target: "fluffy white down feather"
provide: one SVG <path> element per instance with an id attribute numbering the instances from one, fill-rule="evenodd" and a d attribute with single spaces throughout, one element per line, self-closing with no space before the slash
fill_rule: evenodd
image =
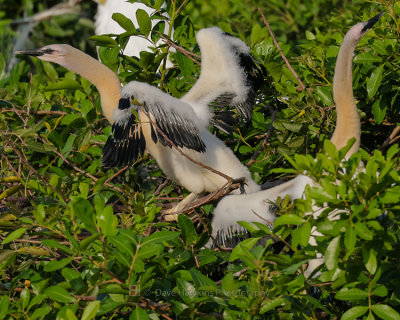
<path id="1" fill-rule="evenodd" d="M 247 193 L 255 192 L 260 190 L 260 186 L 254 182 L 248 169 L 243 165 L 229 148 L 220 140 L 209 132 L 207 128 L 208 123 L 202 119 L 197 117 L 196 110 L 189 104 L 168 95 L 157 88 L 147 84 L 133 81 L 127 84 L 122 90 L 122 96 L 128 96 L 132 95 L 140 102 L 146 101 L 146 103 L 157 103 L 161 104 L 163 108 L 176 110 L 181 115 L 191 120 L 198 125 L 200 136 L 206 147 L 206 153 L 201 153 L 185 148 L 181 150 L 193 159 L 202 163 L 233 178 L 245 177 L 246 181 L 245 189 Z M 148 151 L 155 159 L 160 167 L 168 177 L 172 179 L 193 193 L 212 192 L 218 190 L 226 183 L 226 179 L 214 173 L 207 169 L 201 167 L 180 154 L 177 150 L 162 146 L 160 143 L 155 144 L 149 135 L 146 138 L 146 146 Z M 234 193 L 240 192 L 235 189 Z"/>

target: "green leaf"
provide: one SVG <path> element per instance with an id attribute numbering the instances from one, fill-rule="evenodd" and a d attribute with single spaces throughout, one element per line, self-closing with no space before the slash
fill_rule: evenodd
<path id="1" fill-rule="evenodd" d="M 0 302 L 0 320 L 4 319 L 7 314 L 8 314 L 9 300 L 8 296 L 4 295 L 3 295 Z"/>
<path id="2" fill-rule="evenodd" d="M 364 306 L 356 306 L 358 307 L 354 307 L 348 310 L 342 315 L 341 320 L 353 320 L 363 315 L 368 311 L 368 307 Z"/>
<path id="3" fill-rule="evenodd" d="M 87 230 L 93 233 L 97 233 L 94 210 L 92 206 L 88 200 L 81 198 L 77 198 L 69 204 L 75 216 L 79 217 L 82 221 L 84 225 Z"/>
<path id="4" fill-rule="evenodd" d="M 336 299 L 341 300 L 362 300 L 368 298 L 368 292 L 366 292 L 360 289 L 356 288 L 343 288 L 337 292 L 335 296 Z"/>
<path id="5" fill-rule="evenodd" d="M 68 257 L 70 258 L 65 258 L 61 260 L 57 260 L 51 261 L 44 266 L 44 270 L 47 272 L 50 272 L 63 268 L 71 262 L 74 258 L 75 257 Z"/>
<path id="6" fill-rule="evenodd" d="M 122 28 L 129 32 L 136 32 L 136 29 L 132 21 L 124 15 L 118 12 L 116 12 L 112 14 L 112 19 L 118 23 Z"/>
<path id="7" fill-rule="evenodd" d="M 99 225 L 101 230 L 104 235 L 104 236 L 115 235 L 117 234 L 118 218 L 114 215 L 113 210 L 111 206 L 106 206 L 101 213 L 96 216 Z"/>
<path id="8" fill-rule="evenodd" d="M 30 317 L 29 318 L 30 320 L 34 320 L 37 319 L 42 318 L 42 319 L 51 312 L 52 309 L 47 304 L 42 307 L 34 310 L 34 311 Z"/>
<path id="9" fill-rule="evenodd" d="M 363 254 L 363 258 L 366 269 L 370 272 L 369 273 L 373 274 L 376 272 L 377 266 L 377 252 L 375 248 L 367 246 L 368 247 L 363 247 L 363 251 L 362 249 Z"/>
<path id="10" fill-rule="evenodd" d="M 391 307 L 387 305 L 381 304 L 377 305 L 372 305 L 371 309 L 376 315 L 385 320 L 400 320 L 400 314 Z"/>
<path id="11" fill-rule="evenodd" d="M 318 86 L 316 91 L 321 100 L 324 104 L 325 106 L 329 106 L 333 105 L 332 92 L 332 87 Z"/>
<path id="12" fill-rule="evenodd" d="M 136 15 L 137 21 L 139 25 L 140 31 L 147 37 L 148 37 L 152 27 L 151 19 L 146 11 L 142 9 L 138 9 L 136 12 Z"/>
<path id="13" fill-rule="evenodd" d="M 96 46 L 104 46 L 113 47 L 118 46 L 118 43 L 112 38 L 108 36 L 104 35 L 94 35 L 96 36 L 92 36 L 88 39 L 95 42 Z"/>
<path id="14" fill-rule="evenodd" d="M 187 77 L 191 76 L 194 71 L 194 64 L 192 60 L 191 60 L 187 57 L 179 52 L 178 51 L 175 55 L 175 58 L 180 69 L 183 75 L 183 76 Z"/>
<path id="15" fill-rule="evenodd" d="M 377 124 L 381 124 L 385 118 L 386 114 L 387 108 L 383 99 L 382 99 L 374 102 L 374 103 L 372 106 L 372 113 L 374 116 L 375 121 L 376 119 Z"/>
<path id="16" fill-rule="evenodd" d="M 166 230 L 162 230 L 154 233 L 148 237 L 143 240 L 142 245 L 142 247 L 145 243 L 147 245 L 153 243 L 160 243 L 165 242 L 174 241 L 179 238 L 180 233 L 178 232 L 170 231 Z"/>
<path id="17" fill-rule="evenodd" d="M 251 259 L 255 259 L 255 257 L 250 251 L 256 244 L 260 238 L 250 238 L 243 241 L 242 241 L 235 247 L 230 256 L 229 261 L 233 261 L 237 259 L 246 259 L 244 258 Z"/>
<path id="18" fill-rule="evenodd" d="M 356 233 L 353 227 L 352 226 L 348 226 L 346 229 L 344 239 L 344 243 L 347 250 L 346 255 L 346 257 L 350 256 L 351 254 L 354 250 L 357 238 L 356 237 Z"/>
<path id="19" fill-rule="evenodd" d="M 383 285 L 378 285 L 371 293 L 371 295 L 382 297 L 384 297 L 388 295 L 388 289 Z"/>
<path id="20" fill-rule="evenodd" d="M 21 292 L 20 296 L 22 304 L 23 309 L 26 309 L 29 303 L 30 299 L 30 293 L 28 289 L 26 288 L 24 288 Z"/>
<path id="21" fill-rule="evenodd" d="M 186 215 L 182 214 L 181 213 L 178 217 L 178 225 L 179 225 L 181 229 L 181 233 L 183 240 L 186 245 L 191 244 L 193 243 L 197 235 L 194 227 L 192 222 Z"/>
<path id="22" fill-rule="evenodd" d="M 297 225 L 305 222 L 306 220 L 299 216 L 291 214 L 284 214 L 276 219 L 274 222 L 274 228 L 281 225 L 292 224 Z"/>
<path id="23" fill-rule="evenodd" d="M 9 243 L 19 238 L 26 232 L 27 228 L 19 228 L 11 233 L 2 241 L 2 245 L 8 244 Z"/>
<path id="24" fill-rule="evenodd" d="M 368 98 L 370 99 L 374 96 L 378 89 L 381 83 L 383 76 L 383 70 L 384 64 L 382 64 L 372 72 L 371 76 L 367 82 L 367 86 Z"/>
<path id="25" fill-rule="evenodd" d="M 136 307 L 131 314 L 129 318 L 129 320 L 150 320 L 147 311 L 138 306 L 136 306 Z"/>
<path id="26" fill-rule="evenodd" d="M 284 305 L 286 301 L 283 297 L 279 297 L 274 299 L 268 301 L 268 302 L 262 304 L 260 311 L 260 314 L 263 314 L 269 311 L 276 309 L 276 308 Z"/>
<path id="27" fill-rule="evenodd" d="M 75 299 L 67 290 L 62 287 L 56 286 L 49 286 L 44 292 L 50 299 L 63 303 L 71 303 L 75 301 Z"/>
<path id="28" fill-rule="evenodd" d="M 177 284 L 179 295 L 182 299 L 184 302 L 189 304 L 196 296 L 197 295 L 195 287 L 189 282 L 181 279 L 182 278 L 178 278 L 177 280 Z"/>
<path id="29" fill-rule="evenodd" d="M 96 315 L 100 307 L 100 301 L 98 300 L 94 301 L 92 301 L 88 304 L 84 310 L 82 315 L 81 320 L 89 320 L 93 319 Z"/>
<path id="30" fill-rule="evenodd" d="M 360 222 L 358 222 L 354 225 L 356 233 L 359 237 L 365 240 L 372 240 L 373 238 L 373 234 L 368 228 L 366 225 Z"/>
<path id="31" fill-rule="evenodd" d="M 329 271 L 333 269 L 337 266 L 340 247 L 340 240 L 341 236 L 337 236 L 330 242 L 326 250 L 325 255 L 325 263 Z"/>

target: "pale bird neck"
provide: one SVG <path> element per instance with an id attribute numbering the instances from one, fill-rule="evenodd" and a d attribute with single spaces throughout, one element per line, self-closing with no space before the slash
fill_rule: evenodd
<path id="1" fill-rule="evenodd" d="M 350 157 L 354 152 L 358 151 L 360 144 L 360 138 L 361 132 L 359 115 L 353 94 L 352 79 L 352 63 L 354 51 L 358 41 L 355 40 L 350 37 L 345 36 L 338 55 L 335 69 L 335 73 L 333 83 L 333 94 L 336 105 L 337 117 L 336 128 L 331 139 L 337 149 L 344 147 L 351 138 L 357 139 L 348 153 L 346 157 Z"/>
<path id="2" fill-rule="evenodd" d="M 74 54 L 67 58 L 63 66 L 71 71 L 79 74 L 84 78 L 91 82 L 96 87 L 99 92 L 101 100 L 101 104 L 104 115 L 110 123 L 113 123 L 112 114 L 113 116 L 113 110 L 117 108 L 119 100 L 121 97 L 121 84 L 116 74 L 111 70 L 97 60 L 75 48 L 74 50 Z"/>

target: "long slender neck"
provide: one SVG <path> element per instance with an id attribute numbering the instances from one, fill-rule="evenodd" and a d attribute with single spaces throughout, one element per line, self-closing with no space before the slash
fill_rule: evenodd
<path id="1" fill-rule="evenodd" d="M 352 147 L 347 154 L 348 157 L 358 150 L 360 145 L 360 139 L 361 131 L 360 120 L 354 98 L 352 84 L 352 62 L 354 51 L 358 41 L 353 39 L 348 32 L 345 37 L 341 46 L 337 59 L 333 84 L 333 94 L 336 105 L 337 115 L 336 128 L 331 139 L 335 146 L 339 149 L 345 146 L 349 139 L 356 138 L 356 140 Z"/>
<path id="2" fill-rule="evenodd" d="M 97 60 L 77 49 L 73 48 L 74 51 L 72 55 L 69 55 L 65 62 L 62 65 L 70 71 L 77 73 L 95 85 L 100 94 L 102 110 L 105 116 L 110 123 L 113 123 L 112 114 L 113 116 L 113 110 L 117 108 L 119 100 L 121 97 L 121 84 L 116 74 L 111 70 Z"/>

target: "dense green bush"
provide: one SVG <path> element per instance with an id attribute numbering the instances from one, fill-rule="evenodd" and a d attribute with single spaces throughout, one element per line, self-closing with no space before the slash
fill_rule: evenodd
<path id="1" fill-rule="evenodd" d="M 400 319 L 399 252 L 399 210 L 400 190 L 398 146 L 388 148 L 384 142 L 399 122 L 399 100 L 400 2 L 388 1 L 311 1 L 303 5 L 298 1 L 210 1 L 168 2 L 167 10 L 175 27 L 173 42 L 199 55 L 194 35 L 199 28 L 217 25 L 247 42 L 268 71 L 263 91 L 267 103 L 278 112 L 274 123 L 263 103 L 255 106 L 252 124 L 239 127 L 231 137 L 212 128 L 247 164 L 273 124 L 273 131 L 267 145 L 250 168 L 259 183 L 306 172 L 322 186 L 306 188 L 305 198 L 290 202 L 286 198 L 277 203 L 279 216 L 272 230 L 261 224 L 243 224 L 252 235 L 232 250 L 205 250 L 213 204 L 207 204 L 188 217 L 180 214 L 177 224 L 164 222 L 159 218 L 160 204 L 185 195 L 186 191 L 167 180 L 152 158 L 147 156 L 131 169 L 119 172 L 101 167 L 101 150 L 111 129 L 102 115 L 98 92 L 88 81 L 58 66 L 35 59 L 18 60 L 12 65 L 13 47 L 24 28 L 10 22 L 52 7 L 55 1 L 36 2 L 0 0 L 0 108 L 0 266 L 0 319 L 159 319 L 163 318 L 290 319 L 335 318 Z M 140 13 L 140 30 L 136 30 L 121 14 L 113 16 L 127 31 L 115 39 L 105 35 L 88 39 L 93 33 L 94 2 L 81 2 L 81 14 L 73 13 L 44 20 L 31 29 L 30 40 L 35 48 L 50 43 L 68 43 L 95 55 L 94 44 L 100 44 L 100 59 L 118 74 L 123 83 L 133 80 L 147 81 L 178 97 L 187 92 L 199 75 L 199 66 L 179 51 L 170 55 L 176 67 L 163 69 L 167 51 L 166 44 L 153 53 L 142 53 L 140 58 L 125 57 L 119 53 L 130 34 L 149 35 L 156 42 L 163 27 L 148 28 L 151 17 Z M 358 45 L 354 60 L 354 90 L 362 121 L 362 150 L 344 162 L 344 150 L 338 151 L 327 141 L 335 127 L 335 114 L 331 90 L 335 61 L 344 33 L 355 23 L 366 20 L 381 11 L 387 12 Z M 262 9 L 283 51 L 306 88 L 302 90 L 275 47 L 256 7 Z M 315 278 L 305 279 L 303 265 L 318 254 L 325 254 L 326 260 Z M 311 247 L 308 242 L 313 227 L 323 235 L 316 238 L 318 247 Z M 312 205 L 327 207 L 318 218 L 311 217 Z M 331 222 L 327 216 L 334 208 L 340 211 L 339 219 Z M 143 1 L 160 10 L 161 1 Z M 365 163 L 365 170 L 356 170 L 361 160 Z"/>

